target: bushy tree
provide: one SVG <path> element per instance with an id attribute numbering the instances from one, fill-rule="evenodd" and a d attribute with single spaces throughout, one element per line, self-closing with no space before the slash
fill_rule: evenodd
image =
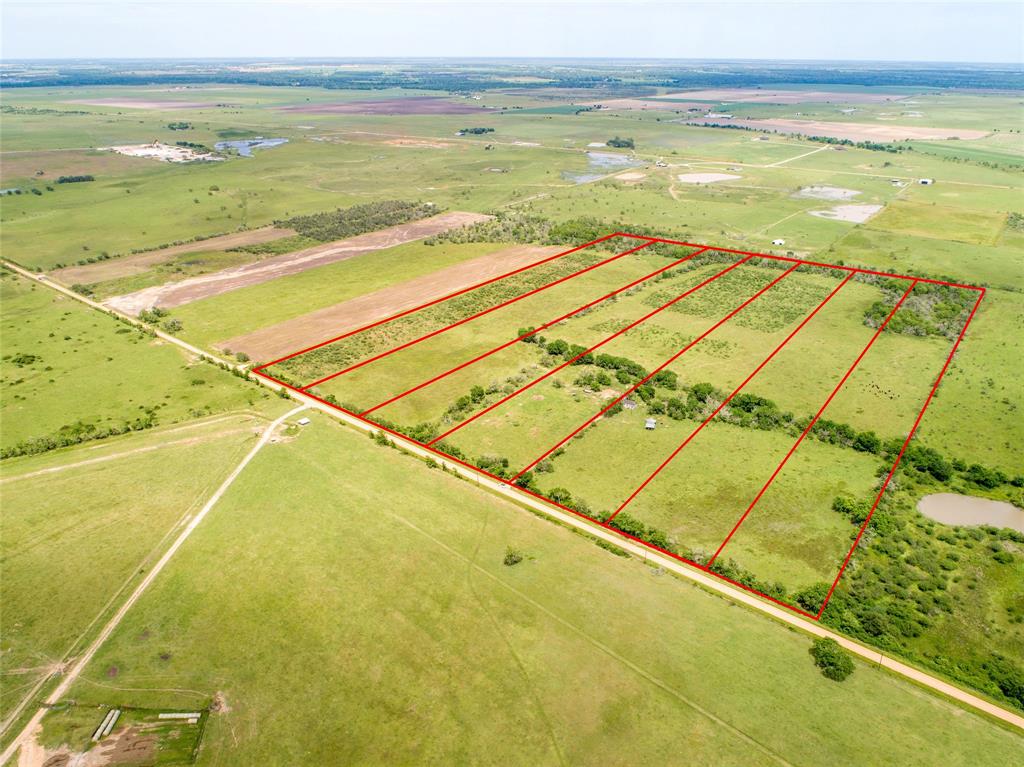
<path id="1" fill-rule="evenodd" d="M 810 651 L 815 663 L 821 670 L 824 676 L 835 681 L 843 681 L 854 672 L 854 664 L 852 658 L 836 641 L 830 638 L 820 638 L 815 640 Z"/>

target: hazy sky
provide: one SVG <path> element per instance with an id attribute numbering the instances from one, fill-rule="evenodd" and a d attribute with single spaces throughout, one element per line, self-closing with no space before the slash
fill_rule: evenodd
<path id="1" fill-rule="evenodd" d="M 1024 56 L 1024 3 L 1016 2 L 798 2 L 521 2 L 348 2 L 341 0 L 74 0 L 2 0 L 2 54 L 3 58 L 130 57 L 395 57 L 436 56 L 815 59 L 850 60 L 1021 62 Z"/>

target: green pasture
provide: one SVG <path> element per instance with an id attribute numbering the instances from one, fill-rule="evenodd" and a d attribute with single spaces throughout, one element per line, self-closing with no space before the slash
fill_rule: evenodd
<path id="1" fill-rule="evenodd" d="M 317 418 L 295 441 L 266 447 L 105 645 L 70 693 L 79 704 L 194 705 L 198 694 L 219 695 L 228 707 L 209 719 L 198 763 L 362 763 L 496 760 L 562 763 L 766 764 L 778 762 L 856 764 L 874 761 L 973 763 L 980 752 L 991 764 L 1012 764 L 1021 739 L 864 664 L 842 686 L 823 678 L 808 658 L 809 639 L 613 554 L 436 471 Z M 511 569 L 501 564 L 507 546 L 525 551 L 526 559 Z M 858 711 L 858 727 L 836 718 L 837 709 Z M 315 700 L 317 717 L 294 716 Z M 343 453 L 358 470 L 338 466 Z M 44 737 L 60 720 L 44 721 Z"/>
<path id="2" fill-rule="evenodd" d="M 5 271 L 0 278 L 0 293 L 3 308 L 0 318 L 3 340 L 2 384 L 5 394 L 2 408 L 3 428 L 2 443 L 5 448 L 27 440 L 80 429 L 90 425 L 99 429 L 142 421 L 165 424 L 205 415 L 248 407 L 271 395 L 254 387 L 241 385 L 225 371 L 187 357 L 178 349 L 47 288 Z"/>
<path id="3" fill-rule="evenodd" d="M 764 582 L 780 582 L 791 592 L 836 575 L 854 529 L 847 519 L 830 509 L 834 497 L 844 493 L 861 499 L 869 496 L 878 462 L 877 458 L 809 441 L 801 446 L 754 509 L 722 556 L 734 559 Z M 793 435 L 744 429 L 727 424 L 709 424 L 625 507 L 623 512 L 667 533 L 671 541 L 704 561 L 714 553 L 793 445 Z M 654 431 L 645 429 L 646 412 L 640 409 L 604 419 L 565 446 L 565 453 L 552 460 L 554 471 L 537 475 L 542 492 L 563 487 L 597 513 L 613 513 L 661 465 L 700 424 L 659 417 Z"/>
<path id="4" fill-rule="evenodd" d="M 195 513 L 248 449 L 263 421 L 250 415 L 233 414 L 182 427 L 165 428 L 47 454 L 3 461 L 1 477 L 5 511 L 0 553 L 4 574 L 0 591 L 4 605 L 4 627 L 0 665 L 6 680 L 1 711 L 4 715 L 73 648 L 80 649 L 109 616 L 118 599 L 124 599 L 143 574 L 163 553 L 186 514 Z"/>

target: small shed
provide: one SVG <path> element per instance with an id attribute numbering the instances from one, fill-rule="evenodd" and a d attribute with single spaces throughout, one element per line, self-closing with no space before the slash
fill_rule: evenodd
<path id="1" fill-rule="evenodd" d="M 305 417 L 298 419 L 297 423 L 299 424 L 297 425 L 303 426 L 307 425 L 311 422 L 309 418 L 308 417 Z"/>
<path id="2" fill-rule="evenodd" d="M 653 418 L 647 418 L 645 421 L 645 430 L 654 430 L 656 426 L 656 420 Z"/>
<path id="3" fill-rule="evenodd" d="M 921 178 L 918 183 L 921 185 L 932 185 L 934 182 L 934 180 L 930 178 Z"/>
<path id="4" fill-rule="evenodd" d="M 781 246 L 785 245 L 785 240 L 783 239 L 774 239 L 771 244 L 777 246 Z"/>

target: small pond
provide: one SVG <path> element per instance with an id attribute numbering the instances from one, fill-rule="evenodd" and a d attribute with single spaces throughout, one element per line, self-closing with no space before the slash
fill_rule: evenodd
<path id="1" fill-rule="evenodd" d="M 587 152 L 588 168 L 584 171 L 561 171 L 562 178 L 577 184 L 582 184 L 597 180 L 616 170 L 643 166 L 645 162 L 623 154 L 604 152 Z"/>
<path id="2" fill-rule="evenodd" d="M 231 148 L 235 149 L 240 156 L 253 157 L 253 149 L 272 148 L 287 143 L 289 139 L 283 138 L 269 138 L 258 137 L 251 139 L 246 139 L 216 142 L 215 149 L 222 151 Z"/>
<path id="3" fill-rule="evenodd" d="M 1024 533 L 1024 510 L 1007 502 L 951 493 L 939 493 L 923 497 L 917 505 L 918 511 L 927 517 L 943 524 L 967 526 L 987 525 L 998 528 L 1010 528 Z"/>

